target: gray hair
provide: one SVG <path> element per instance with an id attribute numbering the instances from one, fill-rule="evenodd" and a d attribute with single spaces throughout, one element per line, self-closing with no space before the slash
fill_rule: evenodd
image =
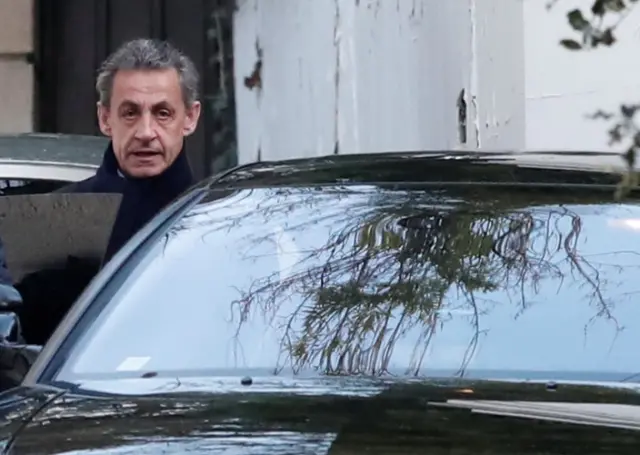
<path id="1" fill-rule="evenodd" d="M 121 70 L 154 70 L 175 69 L 178 74 L 185 106 L 190 107 L 198 98 L 199 75 L 192 60 L 176 48 L 166 41 L 147 39 L 136 39 L 127 42 L 122 45 L 103 62 L 99 69 L 96 84 L 96 89 L 98 93 L 100 103 L 105 106 L 109 106 L 111 98 L 114 79 L 117 72 Z"/>

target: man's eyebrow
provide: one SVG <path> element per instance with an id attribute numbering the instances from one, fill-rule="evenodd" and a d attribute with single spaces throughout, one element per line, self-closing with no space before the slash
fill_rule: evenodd
<path id="1" fill-rule="evenodd" d="M 117 109 L 119 111 L 126 109 L 132 109 L 141 110 L 141 104 L 132 100 L 123 100 L 119 105 Z M 155 112 L 162 109 L 166 109 L 171 111 L 175 111 L 175 108 L 171 104 L 171 103 L 165 100 L 163 100 L 156 103 L 151 106 L 151 111 Z"/>
<path id="2" fill-rule="evenodd" d="M 172 108 L 171 104 L 168 102 L 164 100 L 162 101 L 161 101 L 152 105 L 153 110 L 154 109 L 161 108 Z"/>
<path id="3" fill-rule="evenodd" d="M 130 107 L 134 106 L 135 107 L 139 106 L 139 104 L 131 100 L 123 100 L 119 105 L 119 107 Z"/>

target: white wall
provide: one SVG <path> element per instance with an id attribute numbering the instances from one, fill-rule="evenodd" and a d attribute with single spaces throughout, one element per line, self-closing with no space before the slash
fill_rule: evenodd
<path id="1" fill-rule="evenodd" d="M 480 134 L 479 146 L 483 149 L 496 150 L 522 150 L 525 146 L 525 58 L 523 54 L 524 36 L 522 31 L 524 26 L 523 5 L 522 0 L 471 0 L 474 37 L 474 59 L 471 63 L 471 69 L 477 82 L 474 92 L 477 96 L 479 111 L 477 115 L 477 121 Z"/>
<path id="2" fill-rule="evenodd" d="M 622 102 L 640 102 L 640 60 L 638 53 L 640 49 L 640 8 L 636 8 L 621 24 L 618 32 L 619 42 L 610 48 L 599 49 L 587 52 L 570 52 L 559 46 L 557 41 L 571 35 L 566 19 L 566 12 L 577 6 L 584 8 L 590 3 L 583 0 L 563 0 L 549 13 L 545 8 L 545 0 L 524 0 L 525 33 L 526 101 L 526 146 L 530 149 L 545 149 L 602 150 L 619 151 L 621 147 L 613 148 L 608 147 L 607 122 L 590 120 L 584 117 L 600 108 L 616 110 Z"/>
<path id="3" fill-rule="evenodd" d="M 584 0 L 563 0 L 549 13 L 544 0 L 388 0 L 295 0 L 240 0 L 235 20 L 235 51 L 236 93 L 240 162 L 345 153 L 466 148 L 526 150 L 556 149 L 620 151 L 608 146 L 607 123 L 586 119 L 586 115 L 600 108 L 616 110 L 621 102 L 640 99 L 640 59 L 636 58 L 640 36 L 640 7 L 619 27 L 619 41 L 614 47 L 585 52 L 570 52 L 559 46 L 558 41 L 570 34 L 565 13 L 575 6 L 588 6 Z M 468 144 L 459 144 L 456 98 L 464 87 L 468 106 Z M 262 91 L 248 90 L 242 80 L 252 72 L 256 59 L 256 40 L 263 50 Z"/>
<path id="4" fill-rule="evenodd" d="M 295 0 L 240 0 L 234 26 L 234 43 L 239 161 L 243 163 L 256 160 L 353 153 L 457 148 L 461 147 L 522 148 L 525 140 L 524 68 L 521 1 L 517 0 L 502 8 L 495 8 L 495 0 Z M 457 97 L 464 87 L 468 104 L 468 141 L 466 145 L 459 144 Z M 252 73 L 256 60 L 256 42 L 263 51 L 262 90 L 250 90 L 243 85 L 244 78 Z"/>

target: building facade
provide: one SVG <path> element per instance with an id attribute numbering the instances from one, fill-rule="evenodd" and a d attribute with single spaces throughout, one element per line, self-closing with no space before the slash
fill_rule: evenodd
<path id="1" fill-rule="evenodd" d="M 35 112 L 35 87 L 33 57 L 34 45 L 34 27 L 33 0 L 0 0 L 0 133 L 15 133 L 30 132 L 34 130 Z"/>
<path id="2" fill-rule="evenodd" d="M 634 57 L 639 36 L 640 7 L 619 26 L 619 42 L 609 49 L 572 53 L 557 45 L 570 32 L 565 15 L 570 8 L 585 5 L 579 0 L 565 0 L 549 12 L 540 0 L 459 0 L 337 1 L 223 0 L 0 0 L 0 133 L 37 132 L 96 134 L 94 80 L 96 67 L 105 56 L 126 39 L 145 36 L 169 39 L 191 55 L 201 73 L 204 113 L 202 124 L 188 145 L 191 162 L 200 176 L 244 162 L 333 154 L 434 149 L 570 149 L 609 150 L 606 125 L 585 118 L 598 108 L 615 109 L 621 102 L 636 101 L 640 87 L 636 75 L 640 65 Z"/>

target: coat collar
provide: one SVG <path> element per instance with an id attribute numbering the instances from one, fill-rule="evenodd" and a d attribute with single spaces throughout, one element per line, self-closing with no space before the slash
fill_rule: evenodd
<path id="1" fill-rule="evenodd" d="M 173 187 L 181 187 L 190 186 L 193 182 L 193 175 L 190 168 L 186 151 L 184 146 L 175 161 L 161 174 L 157 176 L 144 178 L 133 178 L 125 176 L 120 168 L 114 153 L 112 141 L 110 141 L 103 156 L 103 160 L 101 165 L 97 172 L 98 179 L 103 178 L 125 180 L 131 183 L 137 183 L 147 185 L 159 185 Z"/>

